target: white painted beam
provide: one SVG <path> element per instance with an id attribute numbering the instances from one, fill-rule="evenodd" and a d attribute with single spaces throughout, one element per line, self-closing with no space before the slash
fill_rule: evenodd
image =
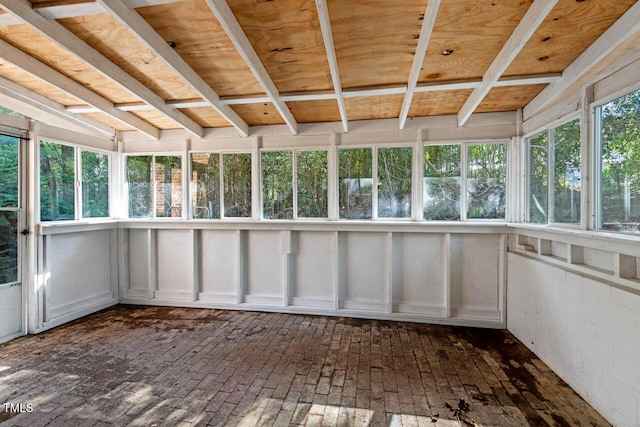
<path id="1" fill-rule="evenodd" d="M 636 2 L 591 45 L 563 71 L 561 79 L 551 84 L 542 91 L 525 107 L 523 112 L 524 120 L 528 120 L 535 114 L 539 112 L 552 103 L 555 99 L 587 73 L 597 64 L 624 42 L 640 31 L 640 2 Z"/>
<path id="2" fill-rule="evenodd" d="M 71 18 L 96 14 L 105 13 L 105 10 L 94 0 L 87 0 L 82 2 L 76 2 L 72 1 L 68 3 L 49 2 L 33 4 L 33 8 L 46 18 L 54 20 L 56 19 Z M 180 2 L 184 0 L 124 0 L 125 4 L 130 8 L 135 8 Z M 0 26 L 18 25 L 23 23 L 20 19 L 8 13 L 0 14 Z"/>
<path id="3" fill-rule="evenodd" d="M 159 139 L 161 131 L 145 121 L 127 112 L 122 111 L 116 108 L 113 103 L 73 80 L 2 40 L 0 40 L 0 57 L 19 68 L 45 82 L 70 95 L 73 96 L 126 125 L 130 126 L 155 139 Z"/>
<path id="4" fill-rule="evenodd" d="M 199 138 L 203 137 L 203 128 L 179 111 L 168 106 L 162 98 L 75 35 L 56 21 L 47 19 L 31 8 L 31 3 L 27 0 L 0 0 L 0 7 L 19 18 L 26 24 L 83 61 L 90 65 L 126 90 L 135 95 L 174 121 Z"/>
<path id="5" fill-rule="evenodd" d="M 482 79 L 470 79 L 468 80 L 421 83 L 417 84 L 414 92 L 430 92 L 469 89 L 473 89 L 481 85 Z M 561 78 L 560 72 L 536 75 L 503 77 L 495 83 L 494 87 L 546 84 L 554 82 Z M 345 99 L 349 98 L 379 96 L 404 94 L 407 90 L 407 85 L 397 86 L 376 87 L 344 90 L 342 94 Z M 290 93 L 284 93 L 279 96 L 284 102 L 297 101 L 311 101 L 336 99 L 336 92 L 320 91 L 318 92 Z M 238 97 L 222 97 L 221 101 L 228 105 L 239 105 L 271 102 L 270 98 L 263 96 L 242 96 Z M 168 101 L 167 105 L 174 108 L 196 108 L 209 106 L 203 99 L 190 99 L 188 100 Z M 152 108 L 145 103 L 116 104 L 116 108 L 126 111 L 146 111 Z M 67 111 L 78 113 L 94 112 L 97 110 L 89 106 L 70 106 Z"/>
<path id="6" fill-rule="evenodd" d="M 225 0 L 205 0 L 222 26 L 232 42 L 275 107 L 291 131 L 293 135 L 297 135 L 297 123 L 291 112 L 285 103 L 280 97 L 279 92 L 251 44 L 232 11 Z"/>
<path id="7" fill-rule="evenodd" d="M 4 78 L 0 77 L 0 93 L 51 115 L 71 122 L 104 136 L 113 138 L 115 134 L 114 129 L 92 119 L 66 111 L 64 106 L 13 82 Z"/>
<path id="8" fill-rule="evenodd" d="M 113 16 L 143 43 L 160 59 L 212 107 L 244 136 L 249 136 L 249 125 L 230 107 L 222 103 L 218 95 L 186 62 L 153 28 L 137 11 L 130 9 L 121 0 L 98 0 L 99 4 Z"/>
<path id="9" fill-rule="evenodd" d="M 481 85 L 474 90 L 458 113 L 458 126 L 463 126 L 475 110 L 516 57 L 559 0 L 535 0 L 528 10 L 483 76 Z"/>
<path id="10" fill-rule="evenodd" d="M 332 31 L 328 8 L 326 0 L 316 0 L 316 4 L 327 57 L 333 84 L 343 127 L 344 132 L 348 132 L 348 121 L 345 102 L 342 93 L 342 88 Z"/>
<path id="11" fill-rule="evenodd" d="M 407 90 L 404 97 L 399 118 L 399 128 L 404 129 L 411 105 L 413 97 L 426 54 L 428 45 L 435 23 L 436 18 L 440 3 L 440 0 L 429 0 L 426 7 L 422 25 L 407 85 Z"/>

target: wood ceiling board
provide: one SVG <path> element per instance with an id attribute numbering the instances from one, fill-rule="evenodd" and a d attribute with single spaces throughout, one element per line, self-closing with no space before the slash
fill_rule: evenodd
<path id="1" fill-rule="evenodd" d="M 514 111 L 523 107 L 527 104 L 548 85 L 541 84 L 539 85 L 515 86 L 493 88 L 487 95 L 476 109 L 475 112 L 479 113 L 483 112 Z"/>
<path id="2" fill-rule="evenodd" d="M 572 62 L 612 24 L 638 0 L 590 0 L 579 2 L 575 0 L 560 0 L 504 74 L 505 76 L 536 73 L 562 72 Z"/>
<path id="3" fill-rule="evenodd" d="M 151 124 L 157 128 L 162 130 L 173 129 L 182 129 L 182 126 L 177 123 L 162 113 L 156 110 L 145 110 L 143 111 L 131 111 L 131 113 L 137 116 Z"/>
<path id="4" fill-rule="evenodd" d="M 140 101 L 137 97 L 128 92 L 93 68 L 77 58 L 26 25 L 16 25 L 8 27 L 0 27 L 0 38 L 37 59 L 52 68 L 99 94 L 113 103 L 128 103 Z"/>
<path id="5" fill-rule="evenodd" d="M 130 131 L 135 129 L 126 125 L 119 121 L 104 113 L 97 112 L 95 113 L 83 113 L 82 115 L 86 116 L 102 123 L 115 129 L 119 131 Z"/>
<path id="6" fill-rule="evenodd" d="M 232 125 L 225 119 L 214 109 L 210 107 L 198 107 L 196 108 L 188 108 L 180 109 L 185 115 L 196 122 L 196 123 L 204 128 L 221 127 L 229 127 Z"/>
<path id="7" fill-rule="evenodd" d="M 191 99 L 198 96 L 194 91 L 145 46 L 130 32 L 112 16 L 107 14 L 100 14 L 74 18 L 59 19 L 58 22 L 100 53 L 131 75 L 165 100 Z"/>
<path id="8" fill-rule="evenodd" d="M 272 103 L 256 103 L 254 104 L 240 104 L 231 106 L 250 126 L 267 125 L 276 125 L 285 124 L 281 116 Z"/>
<path id="9" fill-rule="evenodd" d="M 322 100 L 318 101 L 303 101 L 287 102 L 287 105 L 299 123 L 330 122 L 337 122 L 341 121 L 340 111 L 336 100 Z"/>
<path id="10" fill-rule="evenodd" d="M 443 0 L 440 6 L 423 65 L 418 81 L 423 82 L 468 79 L 482 77 L 531 5 L 532 0 L 515 1 L 511 0 Z M 442 55 L 445 50 L 453 50 L 450 55 Z"/>
<path id="11" fill-rule="evenodd" d="M 409 112 L 409 117 L 414 117 L 440 115 L 456 115 L 472 92 L 472 88 L 462 90 L 442 91 L 415 93 L 410 111 Z"/>
<path id="12" fill-rule="evenodd" d="M 387 96 L 376 96 L 349 98 L 345 99 L 347 110 L 347 115 L 350 121 L 355 120 L 363 120 L 389 118 L 398 118 L 403 101 L 404 95 L 389 95 Z"/>
<path id="13" fill-rule="evenodd" d="M 212 88 L 220 96 L 235 96 L 265 94 L 261 87 L 204 0 L 186 0 L 178 3 L 153 6 L 136 9 L 159 34 L 167 41 L 176 42 L 176 51 Z"/>
<path id="14" fill-rule="evenodd" d="M 12 81 L 24 87 L 48 98 L 62 105 L 75 105 L 84 104 L 84 102 L 48 84 L 17 67 L 12 64 L 2 61 L 0 61 L 0 76 Z"/>
<path id="15" fill-rule="evenodd" d="M 253 0 L 234 0 L 228 2 L 235 16 L 274 83 L 280 92 L 291 92 L 328 90 L 333 88 L 330 72 L 319 20 L 314 0 L 298 0 L 257 2 Z"/>
<path id="16" fill-rule="evenodd" d="M 351 88 L 395 84 L 406 84 L 408 79 L 427 2 L 423 0 L 410 0 L 393 2 L 378 0 L 374 1 L 364 0 L 329 0 L 328 5 L 332 26 L 337 59 L 343 88 Z"/>

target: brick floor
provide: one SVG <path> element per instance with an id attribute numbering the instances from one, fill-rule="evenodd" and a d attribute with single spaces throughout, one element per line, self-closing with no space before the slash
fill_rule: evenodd
<path id="1" fill-rule="evenodd" d="M 13 413 L 0 406 L 0 424 L 10 426 L 100 426 L 117 425 L 148 426 L 301 426 L 465 426 L 445 404 L 458 409 L 461 398 L 470 407 L 461 418 L 480 426 L 547 426 L 609 425 L 597 413 L 508 332 L 407 323 L 315 316 L 180 308 L 117 306 L 39 335 L 20 338 L 0 346 L 0 403 L 14 404 Z M 15 412 L 19 403 L 30 412 Z"/>

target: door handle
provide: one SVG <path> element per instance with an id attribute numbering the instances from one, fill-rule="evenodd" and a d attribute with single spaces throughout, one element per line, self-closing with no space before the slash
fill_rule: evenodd
<path id="1" fill-rule="evenodd" d="M 28 229 L 23 229 L 21 232 L 22 235 L 25 236 L 29 235 L 30 234 L 30 230 Z"/>

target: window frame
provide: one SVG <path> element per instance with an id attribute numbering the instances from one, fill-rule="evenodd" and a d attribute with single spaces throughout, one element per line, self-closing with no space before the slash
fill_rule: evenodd
<path id="1" fill-rule="evenodd" d="M 523 166 L 524 179 L 523 198 L 524 218 L 523 222 L 530 225 L 562 227 L 566 228 L 579 229 L 583 228 L 582 224 L 586 214 L 582 208 L 584 204 L 584 198 L 587 197 L 587 189 L 585 185 L 585 174 L 587 162 L 583 154 L 583 145 L 584 137 L 582 134 L 583 126 L 582 122 L 583 118 L 580 112 L 575 112 L 527 134 L 522 137 L 524 145 Z M 550 219 L 555 219 L 555 189 L 553 185 L 553 179 L 555 175 L 555 154 L 554 150 L 556 138 L 554 130 L 578 119 L 578 125 L 580 129 L 580 174 L 581 188 L 580 201 L 578 206 L 580 211 L 578 221 L 574 223 L 551 221 Z M 547 141 L 547 181 L 546 185 L 547 199 L 547 220 L 543 223 L 537 223 L 531 222 L 530 215 L 530 189 L 531 179 L 530 162 L 531 158 L 530 153 L 530 142 L 533 137 L 543 132 L 546 133 Z"/>
<path id="2" fill-rule="evenodd" d="M 173 221 L 187 219 L 185 207 L 185 164 L 183 152 L 132 152 L 130 153 L 123 153 L 122 160 L 122 185 L 123 189 L 122 193 L 123 213 L 125 213 L 124 217 L 130 220 L 139 221 L 147 221 L 151 220 L 158 221 Z M 154 178 L 155 174 L 156 157 L 181 157 L 181 170 L 182 176 L 181 183 L 182 189 L 181 200 L 182 208 L 180 217 L 157 217 L 155 208 L 157 185 L 156 179 L 153 179 L 151 189 L 152 198 L 150 208 L 150 217 L 131 217 L 129 210 L 130 191 L 129 190 L 129 182 L 127 178 L 128 157 L 144 157 L 151 156 L 151 168 Z"/>
<path id="3" fill-rule="evenodd" d="M 326 222 L 330 220 L 331 214 L 331 181 L 330 177 L 331 173 L 331 158 L 330 147 L 302 147 L 290 148 L 286 147 L 280 148 L 265 148 L 258 150 L 259 158 L 259 216 L 260 220 L 277 222 L 292 221 Z M 267 152 L 291 152 L 292 158 L 292 177 L 293 215 L 291 219 L 276 219 L 264 217 L 264 186 L 262 162 L 262 153 Z M 327 159 L 327 217 L 307 217 L 298 215 L 298 186 L 297 171 L 298 163 L 297 154 L 300 152 L 308 152 L 311 151 L 322 151 L 326 153 Z"/>
<path id="4" fill-rule="evenodd" d="M 188 186 L 188 194 L 187 198 L 188 204 L 188 216 L 184 219 L 200 221 L 245 221 L 254 220 L 256 210 L 254 192 L 255 173 L 254 166 L 256 161 L 254 150 L 194 150 L 188 152 L 188 171 L 186 175 Z M 194 218 L 192 201 L 194 189 L 192 183 L 192 154 L 214 154 L 218 155 L 219 172 L 219 183 L 218 187 L 220 204 L 219 208 L 220 218 Z M 251 157 L 251 188 L 252 194 L 251 199 L 252 203 L 251 208 L 252 216 L 244 217 L 233 217 L 225 216 L 224 177 L 224 156 L 229 154 L 249 154 Z M 260 215 L 262 214 L 261 181 L 261 171 L 260 174 Z M 183 217 L 186 211 L 183 208 Z"/>
<path id="5" fill-rule="evenodd" d="M 75 221 L 94 222 L 113 219 L 115 210 L 114 204 L 115 196 L 114 169 L 115 171 L 114 153 L 110 151 L 82 145 L 44 136 L 38 136 L 36 147 L 36 157 L 38 161 L 38 166 L 36 172 L 37 191 L 36 208 L 36 217 L 37 223 L 46 224 L 66 223 Z M 68 219 L 42 220 L 41 215 L 41 171 L 42 167 L 41 158 L 41 145 L 43 141 L 60 145 L 70 147 L 74 150 L 74 219 Z M 107 155 L 108 167 L 108 216 L 100 217 L 84 217 L 82 197 L 83 193 L 82 174 L 82 152 L 90 152 L 105 155 Z"/>

